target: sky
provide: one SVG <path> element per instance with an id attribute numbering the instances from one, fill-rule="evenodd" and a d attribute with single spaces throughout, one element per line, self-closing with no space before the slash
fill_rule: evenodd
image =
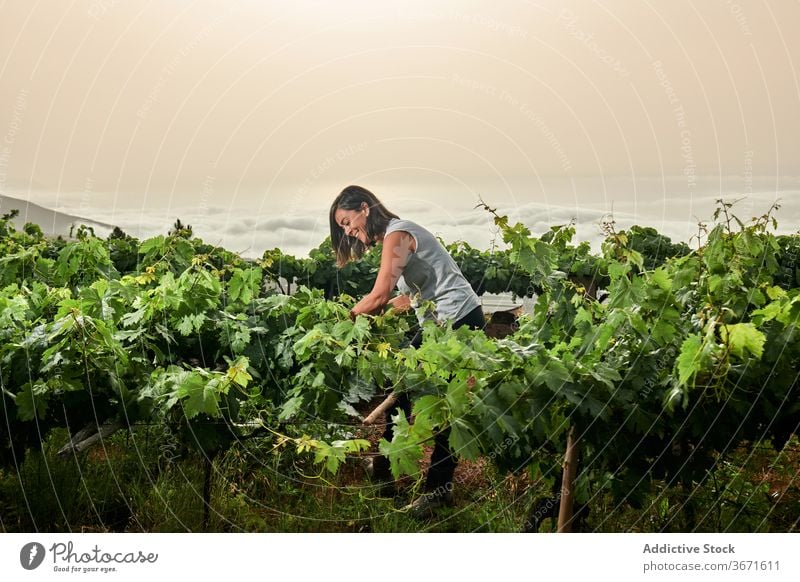
<path id="1" fill-rule="evenodd" d="M 0 21 L 0 193 L 64 212 L 118 225 L 139 237 L 165 231 L 178 216 L 205 239 L 251 256 L 276 246 L 301 255 L 327 235 L 327 210 L 334 196 L 349 183 L 372 189 L 389 208 L 445 237 L 485 247 L 493 240 L 490 216 L 474 207 L 480 199 L 539 231 L 576 219 L 579 237 L 597 242 L 600 220 L 611 211 L 620 225 L 647 224 L 683 240 L 696 231 L 697 220 L 710 219 L 716 198 L 739 199 L 742 217 L 760 214 L 779 198 L 781 229 L 794 232 L 800 222 L 800 39 L 794 30 L 800 20 L 800 3 L 747 0 L 605 1 L 446 0 L 438 1 L 244 1 L 6 0 Z"/>

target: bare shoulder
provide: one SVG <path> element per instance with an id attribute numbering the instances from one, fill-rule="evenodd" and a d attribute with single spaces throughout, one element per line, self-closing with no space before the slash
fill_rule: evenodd
<path id="1" fill-rule="evenodd" d="M 415 253 L 417 244 L 414 237 L 409 232 L 401 230 L 396 230 L 386 235 L 383 241 L 384 253 L 386 250 L 395 251 L 399 254 Z"/>

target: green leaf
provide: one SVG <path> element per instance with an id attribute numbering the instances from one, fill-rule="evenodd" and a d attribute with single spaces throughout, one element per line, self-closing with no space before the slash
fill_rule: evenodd
<path id="1" fill-rule="evenodd" d="M 122 321 L 123 326 L 128 327 L 138 324 L 142 321 L 144 317 L 146 312 L 146 307 L 141 308 L 136 310 L 125 314 L 122 318 L 121 323 Z"/>
<path id="2" fill-rule="evenodd" d="M 258 293 L 263 274 L 261 269 L 257 267 L 244 270 L 238 268 L 234 269 L 234 273 L 228 284 L 228 298 L 229 302 L 234 302 L 239 301 L 245 304 L 249 304 Z"/>
<path id="3" fill-rule="evenodd" d="M 17 406 L 17 414 L 19 419 L 25 421 L 31 421 L 35 418 L 44 419 L 46 413 L 49 394 L 47 392 L 47 385 L 39 382 L 35 384 L 27 383 L 20 392 L 15 395 L 15 402 Z"/>
<path id="4" fill-rule="evenodd" d="M 761 359 L 766 338 L 752 323 L 740 323 L 721 327 L 720 332 L 723 340 L 731 348 L 731 353 L 741 359 L 745 358 L 745 352 L 748 352 L 755 357 Z"/>
<path id="5" fill-rule="evenodd" d="M 662 266 L 651 273 L 650 277 L 650 281 L 656 285 L 661 289 L 665 291 L 669 291 L 672 286 L 672 282 L 669 276 L 667 271 Z"/>
<path id="6" fill-rule="evenodd" d="M 303 396 L 294 396 L 284 403 L 278 416 L 278 419 L 282 421 L 288 420 L 295 416 L 302 407 L 304 402 Z"/>
<path id="7" fill-rule="evenodd" d="M 766 302 L 766 298 L 762 292 L 758 289 L 753 289 L 750 296 L 750 301 L 754 306 L 759 307 L 764 306 Z"/>
<path id="8" fill-rule="evenodd" d="M 350 320 L 344 320 L 346 321 L 341 321 L 335 324 L 331 332 L 332 336 L 337 339 L 345 339 L 352 328 L 353 324 Z"/>
<path id="9" fill-rule="evenodd" d="M 781 301 L 773 301 L 762 308 L 752 311 L 751 316 L 754 320 L 763 317 L 763 321 L 769 321 L 778 318 L 783 312 L 783 306 L 781 305 Z"/>
<path id="10" fill-rule="evenodd" d="M 651 333 L 653 339 L 661 345 L 665 344 L 671 341 L 675 335 L 676 331 L 676 327 L 660 318 L 652 328 Z"/>
<path id="11" fill-rule="evenodd" d="M 590 375 L 614 391 L 617 383 L 622 381 L 622 378 L 616 368 L 613 367 L 604 363 L 597 363 L 589 368 Z"/>
<path id="12" fill-rule="evenodd" d="M 429 427 L 435 427 L 440 426 L 445 422 L 447 409 L 446 400 L 440 397 L 432 395 L 425 395 L 417 400 L 414 404 L 412 412 L 415 419 L 415 424 L 422 423 Z"/>
<path id="13" fill-rule="evenodd" d="M 715 292 L 719 287 L 721 285 L 725 282 L 725 278 L 719 275 L 711 275 L 708 279 L 708 287 L 711 292 Z"/>
<path id="14" fill-rule="evenodd" d="M 369 325 L 370 327 L 369 319 L 365 317 L 357 317 L 349 334 L 346 340 L 349 343 L 355 340 L 360 343 L 364 343 L 370 336 Z"/>
<path id="15" fill-rule="evenodd" d="M 347 367 L 351 366 L 354 360 L 355 360 L 356 354 L 353 346 L 349 345 L 343 350 L 335 357 L 335 362 L 340 366 Z"/>
<path id="16" fill-rule="evenodd" d="M 382 438 L 379 444 L 379 451 L 390 460 L 390 470 L 395 479 L 403 475 L 416 475 L 419 471 L 419 462 L 423 456 L 423 449 L 421 443 L 417 442 L 411 437 L 408 422 L 403 412 L 392 416 L 395 427 L 394 439 L 390 442 Z"/>
<path id="17" fill-rule="evenodd" d="M 180 334 L 184 336 L 188 336 L 192 334 L 194 328 L 193 319 L 193 315 L 185 315 L 180 321 L 177 326 L 177 330 Z"/>
<path id="18" fill-rule="evenodd" d="M 209 381 L 198 373 L 189 373 L 184 376 L 176 391 L 176 396 L 181 399 L 185 415 L 189 420 L 202 413 L 215 417 L 220 416 L 219 401 L 220 396 L 215 384 Z"/>
<path id="19" fill-rule="evenodd" d="M 631 271 L 631 265 L 628 263 L 611 262 L 608 266 L 608 273 L 612 280 L 618 279 L 624 276 Z"/>
<path id="20" fill-rule="evenodd" d="M 593 323 L 593 319 L 592 314 L 588 310 L 583 307 L 579 307 L 577 311 L 574 320 L 575 325 L 582 323 L 589 323 L 589 324 Z"/>
<path id="21" fill-rule="evenodd" d="M 246 388 L 249 383 L 254 378 L 248 373 L 249 359 L 243 356 L 238 358 L 229 368 L 227 373 L 227 377 L 232 383 L 236 384 L 242 388 Z"/>
<path id="22" fill-rule="evenodd" d="M 230 279 L 228 289 L 228 297 L 230 302 L 234 302 L 238 300 L 242 294 L 242 291 L 245 286 L 244 281 L 241 275 L 241 269 L 236 269 L 233 277 Z"/>
<path id="23" fill-rule="evenodd" d="M 446 402 L 452 416 L 459 416 L 464 414 L 470 403 L 469 387 L 466 380 L 462 380 L 452 379 L 447 387 Z"/>
<path id="24" fill-rule="evenodd" d="M 240 353 L 244 351 L 250 343 L 251 337 L 251 329 L 244 326 L 238 326 L 233 333 L 230 342 L 231 348 L 234 353 Z"/>
<path id="25" fill-rule="evenodd" d="M 318 328 L 314 328 L 308 332 L 294 344 L 293 348 L 295 353 L 300 361 L 304 361 L 310 358 L 314 355 L 315 350 L 319 349 L 318 344 L 322 343 L 323 345 L 329 342 L 333 338 Z"/>
<path id="26" fill-rule="evenodd" d="M 337 404 L 336 409 L 347 415 L 356 418 L 361 418 L 361 415 L 359 413 L 352 405 L 345 401 L 341 401 Z"/>
<path id="27" fill-rule="evenodd" d="M 476 431 L 465 419 L 459 418 L 454 420 L 448 440 L 451 450 L 466 459 L 473 460 L 480 454 L 480 449 L 478 440 L 476 437 Z"/>
<path id="28" fill-rule="evenodd" d="M 332 446 L 320 441 L 317 446 L 315 453 L 315 463 L 320 464 L 324 464 L 327 471 L 332 474 L 337 474 L 340 465 L 346 461 L 346 452 L 344 448 Z"/>
<path id="29" fill-rule="evenodd" d="M 540 374 L 540 379 L 543 380 L 551 391 L 558 392 L 565 383 L 570 381 L 570 375 L 569 371 L 563 363 L 555 359 L 550 359 L 542 369 Z"/>
<path id="30" fill-rule="evenodd" d="M 781 287 L 775 286 L 769 286 L 766 291 L 769 298 L 774 301 L 775 300 L 786 296 L 786 292 Z"/>
<path id="31" fill-rule="evenodd" d="M 324 464 L 327 471 L 332 474 L 336 474 L 341 464 L 345 462 L 348 453 L 357 453 L 368 449 L 372 445 L 369 441 L 362 439 L 357 439 L 353 440 L 342 440 L 334 441 L 329 445 L 323 442 L 316 442 L 315 463 L 320 464 Z"/>
<path id="32" fill-rule="evenodd" d="M 692 334 L 682 343 L 680 354 L 677 359 L 677 364 L 679 375 L 679 381 L 681 385 L 686 385 L 702 368 L 701 356 L 702 338 L 696 334 Z"/>
<path id="33" fill-rule="evenodd" d="M 146 254 L 151 251 L 154 250 L 162 251 L 164 246 L 165 239 L 163 235 L 157 236 L 142 242 L 139 248 L 139 253 Z"/>
<path id="34" fill-rule="evenodd" d="M 370 440 L 362 439 L 353 439 L 351 440 L 338 440 L 331 443 L 332 446 L 344 449 L 348 453 L 353 454 L 368 450 L 371 446 Z"/>

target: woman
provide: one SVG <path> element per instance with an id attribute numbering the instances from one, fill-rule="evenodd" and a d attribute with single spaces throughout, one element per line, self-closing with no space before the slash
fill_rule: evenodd
<path id="1" fill-rule="evenodd" d="M 480 301 L 451 256 L 430 232 L 413 222 L 401 219 L 386 209 L 370 191 L 358 186 L 348 186 L 336 198 L 330 208 L 331 241 L 339 268 L 350 261 L 360 259 L 369 247 L 378 242 L 383 242 L 379 271 L 372 291 L 360 300 L 351 311 L 352 316 L 378 313 L 388 304 L 399 310 L 407 310 L 411 304 L 410 297 L 418 295 L 423 301 L 434 301 L 435 311 L 420 316 L 420 324 L 426 319 L 433 319 L 439 322 L 452 321 L 454 329 L 466 325 L 473 329 L 484 328 L 485 321 Z M 449 430 L 437 434 L 424 489 L 426 493 L 407 507 L 416 515 L 426 515 L 438 507 L 450 503 L 456 460 L 450 452 L 448 444 Z M 373 462 L 374 479 L 391 482 L 388 459 L 379 455 Z M 411 412 L 411 404 L 407 395 L 403 394 L 398 398 L 398 406 L 408 418 Z M 390 442 L 393 436 L 393 424 L 389 421 L 384 436 Z M 421 332 L 417 332 L 410 344 L 418 348 L 422 341 Z M 396 286 L 402 294 L 391 298 Z"/>

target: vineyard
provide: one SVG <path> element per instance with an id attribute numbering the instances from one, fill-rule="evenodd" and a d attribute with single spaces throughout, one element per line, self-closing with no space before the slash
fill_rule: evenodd
<path id="1" fill-rule="evenodd" d="M 716 212 L 689 245 L 673 242 L 649 227 L 617 231 L 612 220 L 605 223 L 602 251 L 594 254 L 588 243 L 575 244 L 573 225 L 558 226 L 539 237 L 490 208 L 503 247 L 487 253 L 460 242 L 446 245 L 477 293 L 504 293 L 534 298 L 535 306 L 503 335 L 425 324 L 420 348 L 407 345 L 417 320 L 413 312 L 349 318 L 349 308 L 373 286 L 381 251 L 337 270 L 329 239 L 302 260 L 272 249 L 253 261 L 202 242 L 180 222 L 166 235 L 140 241 L 118 230 L 104 240 L 82 227 L 68 240 L 46 238 L 35 224 L 16 231 L 8 214 L 0 220 L 0 378 L 2 393 L 0 436 L 0 526 L 5 531 L 424 531 L 546 531 L 566 493 L 575 504 L 575 525 L 584 531 L 792 531 L 800 528 L 800 447 L 796 437 L 800 424 L 800 235 L 776 236 L 775 208 L 746 222 L 736 217 L 731 204 L 720 201 Z M 408 495 L 415 494 L 434 436 L 445 430 L 461 463 L 453 487 L 460 502 L 432 523 L 416 523 L 374 492 L 360 462 L 380 450 Z M 407 393 L 413 402 L 412 423 L 399 414 L 393 441 L 380 440 L 362 420 L 390 391 Z"/>

